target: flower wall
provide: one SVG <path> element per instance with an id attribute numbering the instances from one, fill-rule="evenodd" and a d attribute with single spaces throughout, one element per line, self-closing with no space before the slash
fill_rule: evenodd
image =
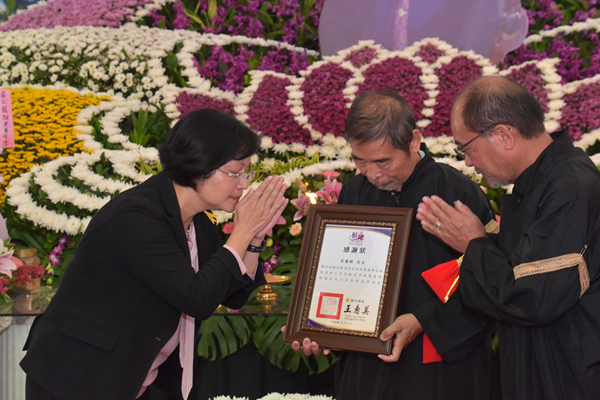
<path id="1" fill-rule="evenodd" d="M 141 182 L 160 169 L 156 147 L 166 139 L 170 127 L 184 114 L 199 107 L 212 107 L 233 115 L 262 135 L 261 153 L 252 160 L 258 172 L 254 187 L 268 174 L 283 175 L 289 187 L 285 195 L 292 200 L 270 235 L 267 250 L 260 255 L 265 271 L 294 276 L 310 192 L 324 203 L 335 203 L 343 183 L 356 172 L 349 147 L 343 138 L 344 122 L 351 102 L 360 93 L 375 89 L 392 89 L 402 93 L 413 108 L 425 142 L 438 162 L 448 163 L 480 182 L 474 170 L 455 158 L 448 117 L 453 99 L 466 84 L 480 76 L 501 75 L 513 78 L 529 89 L 544 107 L 548 131 L 566 127 L 577 145 L 592 154 L 600 152 L 600 49 L 597 44 L 600 22 L 595 0 L 552 9 L 553 1 L 527 2 L 531 19 L 531 34 L 523 46 L 507 56 L 504 64 L 497 66 L 471 51 L 460 51 L 438 39 L 425 39 L 401 51 L 389 51 L 367 40 L 323 60 L 318 53 L 317 26 L 323 0 L 249 1 L 112 0 L 94 1 L 57 0 L 39 3 L 0 25 L 0 86 L 12 90 L 16 148 L 0 153 L 0 171 L 4 176 L 0 194 L 5 201 L 2 209 L 11 237 L 37 249 L 46 268 L 46 284 L 58 285 L 80 238 L 94 213 L 113 196 Z M 295 356 L 273 341 L 262 340 L 270 334 L 274 335 L 283 321 L 246 319 L 247 330 L 263 334 L 254 336 L 255 344 L 275 365 L 294 370 L 302 356 Z M 225 329 L 217 324 L 203 324 L 203 357 L 215 358 L 218 340 L 207 331 Z M 219 212 L 218 217 L 225 237 L 232 227 L 231 214 Z M 219 353 L 229 354 L 250 340 L 250 335 Z M 333 358 L 321 359 L 318 370 L 327 369 Z"/>

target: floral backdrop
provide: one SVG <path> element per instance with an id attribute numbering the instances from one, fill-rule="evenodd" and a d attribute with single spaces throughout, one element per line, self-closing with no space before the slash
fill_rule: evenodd
<path id="1" fill-rule="evenodd" d="M 480 183 L 494 203 L 507 188 L 487 190 L 484 180 L 454 156 L 448 115 L 453 98 L 470 81 L 480 76 L 499 75 L 511 77 L 527 87 L 544 106 L 547 130 L 567 127 L 576 145 L 593 155 L 600 152 L 600 17 L 597 1 L 522 1 L 530 16 L 530 32 L 524 44 L 498 65 L 471 51 L 461 51 L 436 38 L 424 39 L 401 51 L 389 51 L 368 40 L 324 59 L 319 55 L 318 26 L 323 0 L 93 0 L 54 0 L 37 4 L 19 12 L 0 26 L 0 86 L 11 90 L 15 129 L 16 149 L 4 149 L 0 157 L 2 211 L 11 239 L 38 250 L 43 268 L 34 275 L 12 274 L 9 269 L 0 274 L 0 294 L 6 294 L 16 279 L 31 279 L 41 276 L 45 285 L 58 286 L 78 243 L 93 214 L 113 196 L 141 182 L 161 169 L 156 148 L 166 139 L 169 129 L 183 114 L 200 107 L 215 108 L 235 116 L 262 135 L 261 153 L 253 158 L 253 168 L 259 172 L 252 186 L 258 185 L 267 174 L 282 175 L 289 186 L 286 195 L 291 201 L 269 238 L 267 250 L 261 254 L 263 269 L 274 274 L 294 276 L 311 191 L 321 203 L 335 204 L 343 183 L 356 172 L 343 136 L 344 123 L 350 103 L 360 93 L 374 89 L 394 89 L 404 95 L 413 108 L 425 142 L 437 161 L 452 165 Z M 230 354 L 250 341 L 277 366 L 295 371 L 302 359 L 312 372 L 327 369 L 335 360 L 334 355 L 318 357 L 316 366 L 281 343 L 282 317 L 213 317 L 202 325 L 199 355 L 212 359 Z M 218 218 L 224 237 L 232 230 L 232 214 L 220 212 Z M 592 157 L 600 165 L 600 154 Z"/>

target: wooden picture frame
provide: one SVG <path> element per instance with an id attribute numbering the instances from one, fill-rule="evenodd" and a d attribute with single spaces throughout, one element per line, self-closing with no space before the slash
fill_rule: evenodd
<path id="1" fill-rule="evenodd" d="M 398 311 L 406 257 L 409 249 L 414 210 L 409 208 L 339 205 L 310 205 L 284 337 L 284 343 L 300 342 L 307 337 L 325 348 L 381 354 L 391 354 L 393 339 L 383 343 L 379 338 L 383 330 L 395 320 Z"/>

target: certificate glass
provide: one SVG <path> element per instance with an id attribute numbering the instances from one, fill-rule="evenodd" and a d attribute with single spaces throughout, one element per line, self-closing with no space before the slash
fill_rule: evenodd
<path id="1" fill-rule="evenodd" d="M 378 339 L 382 331 L 394 321 L 398 309 L 405 259 L 409 243 L 413 214 L 413 209 L 379 207 L 332 205 L 315 205 L 310 207 L 288 319 L 284 342 L 289 343 L 309 337 L 323 347 L 384 354 L 390 354 L 392 342 L 382 342 Z"/>

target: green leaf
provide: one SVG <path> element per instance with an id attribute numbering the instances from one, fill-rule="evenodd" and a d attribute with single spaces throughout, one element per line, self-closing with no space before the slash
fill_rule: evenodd
<path id="1" fill-rule="evenodd" d="M 193 21 L 197 23 L 201 26 L 202 30 L 206 30 L 206 26 L 204 23 L 199 17 L 197 14 L 200 2 L 198 2 L 198 6 L 195 13 L 189 10 L 185 7 L 184 6 L 184 11 L 187 16 Z"/>
<path id="2" fill-rule="evenodd" d="M 253 321 L 241 316 L 212 316 L 201 323 L 198 339 L 198 354 L 202 357 L 214 361 L 219 354 L 223 358 L 235 352 L 248 343 L 249 339 L 255 328 Z"/>
<path id="3" fill-rule="evenodd" d="M 40 235 L 34 234 L 20 227 L 14 227 L 9 229 L 9 237 L 21 240 L 26 243 L 30 247 L 36 249 L 40 255 L 48 253 L 42 249 L 45 241 Z"/>
<path id="4" fill-rule="evenodd" d="M 208 15 L 209 19 L 212 21 L 217 15 L 217 1 L 215 0 L 209 0 Z"/>

